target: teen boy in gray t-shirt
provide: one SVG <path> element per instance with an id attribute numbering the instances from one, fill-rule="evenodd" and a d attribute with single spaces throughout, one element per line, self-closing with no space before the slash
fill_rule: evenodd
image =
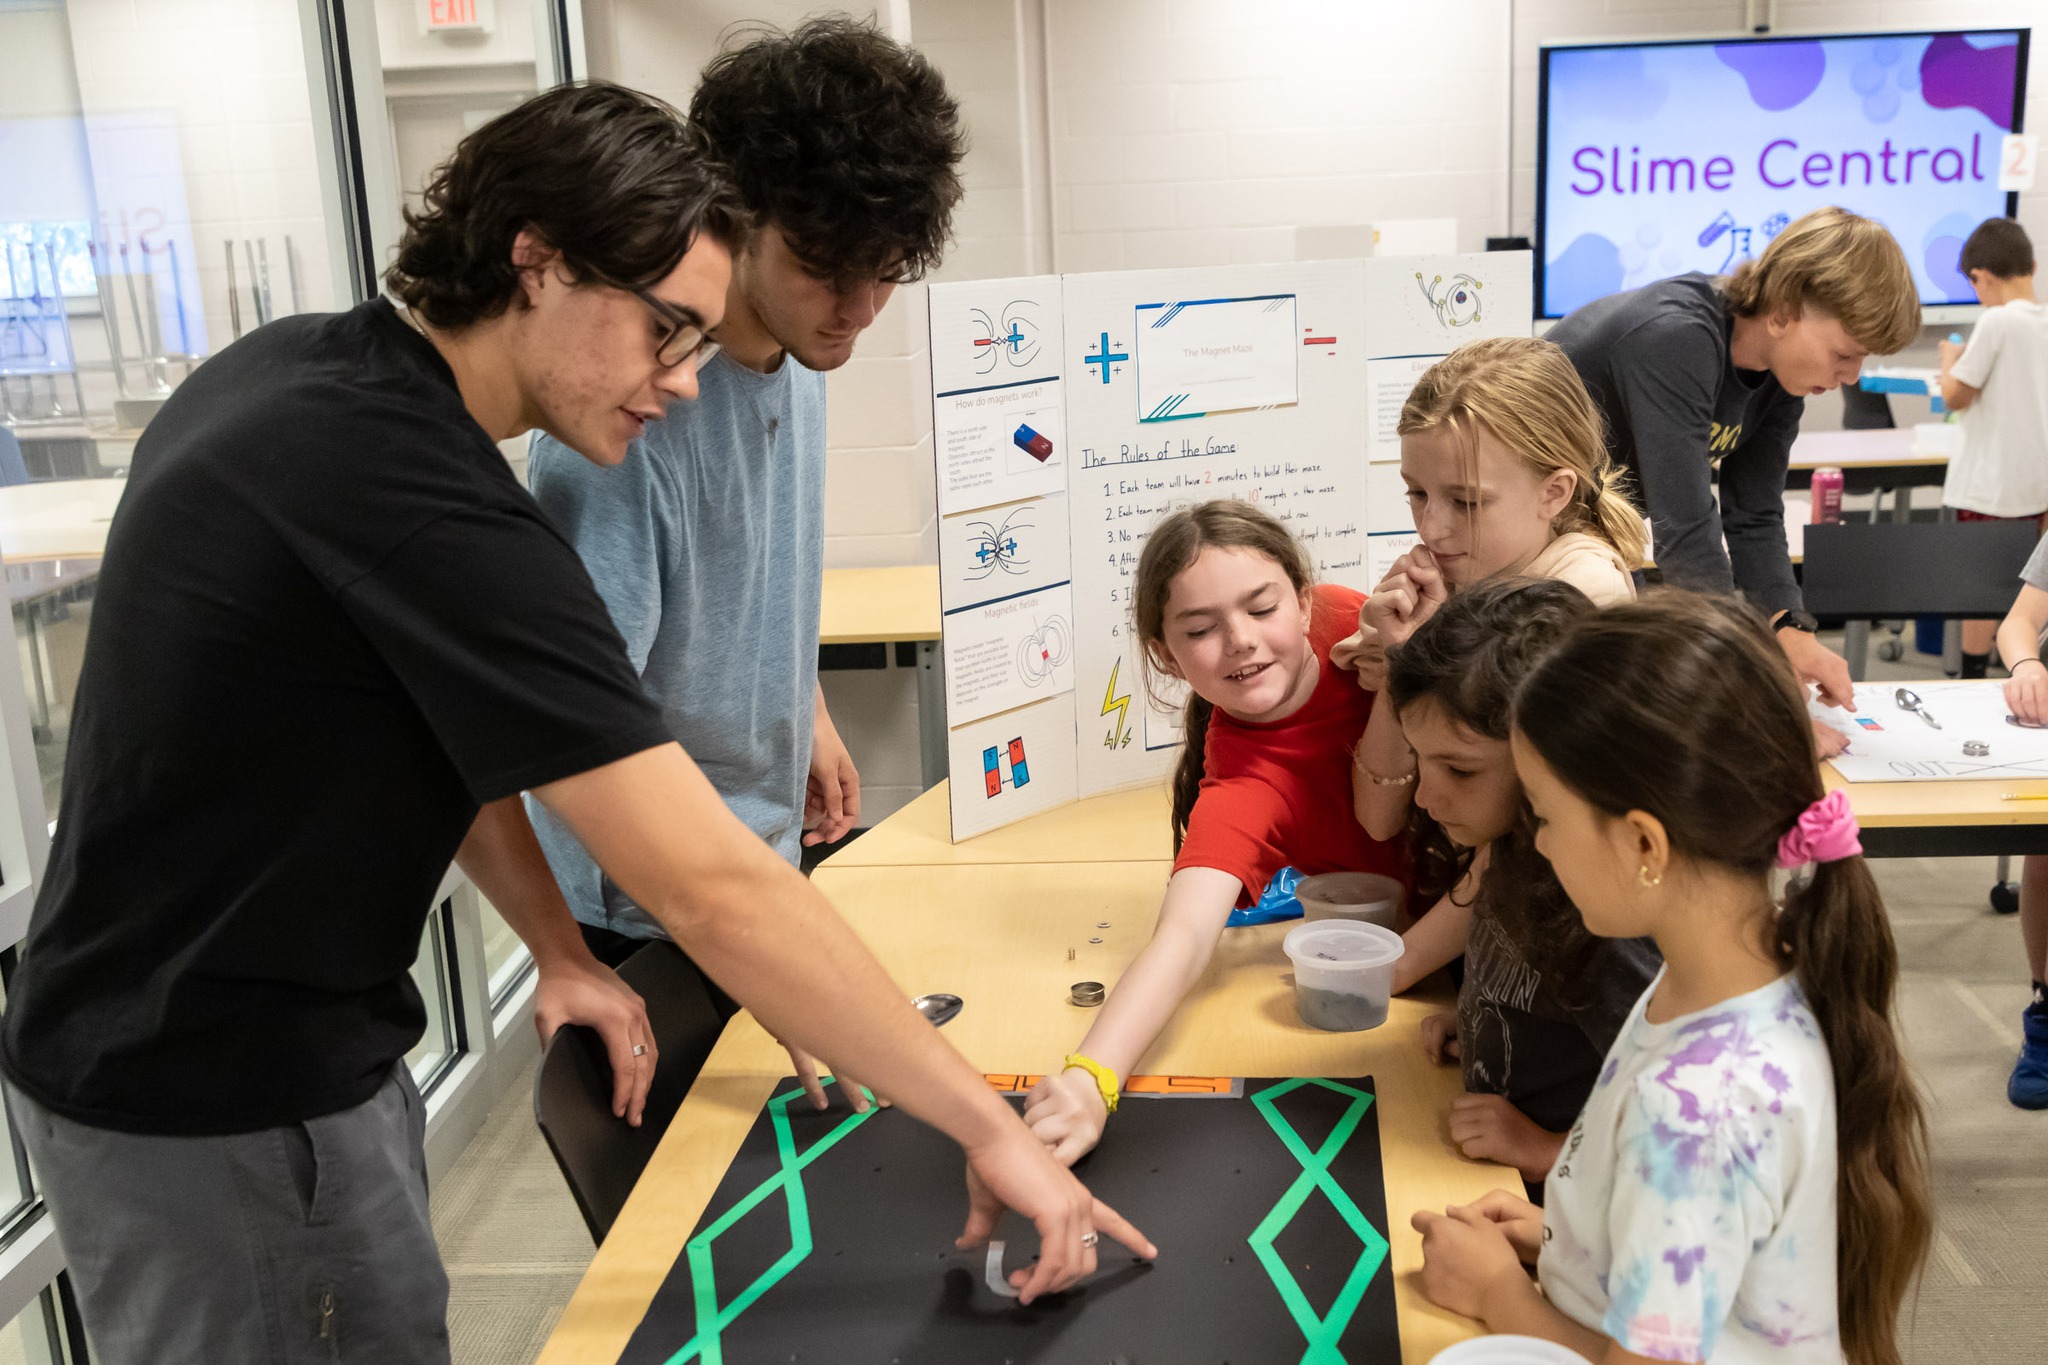
<path id="1" fill-rule="evenodd" d="M 720 55 L 704 70 L 688 114 L 724 161 L 761 228 L 735 260 L 717 358 L 700 372 L 701 399 L 650 424 L 620 471 L 584 472 L 547 441 L 536 442 L 530 467 L 534 494 L 578 547 L 642 672 L 643 684 L 732 810 L 794 863 L 803 844 L 837 840 L 859 816 L 859 780 L 814 682 L 824 537 L 825 373 L 841 366 L 900 282 L 918 278 L 938 262 L 961 189 L 955 168 L 965 148 L 956 105 L 928 61 L 865 24 L 838 18 L 813 20 L 786 34 L 769 32 Z M 536 828 L 571 907 L 600 958 L 620 960 L 661 929 L 602 877 L 565 830 L 536 809 Z"/>

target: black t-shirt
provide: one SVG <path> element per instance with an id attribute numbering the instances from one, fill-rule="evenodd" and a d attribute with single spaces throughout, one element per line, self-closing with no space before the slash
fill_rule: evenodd
<path id="1" fill-rule="evenodd" d="M 212 358 L 180 387 L 142 437 L 110 533 L 74 708 L 60 820 L 0 1033 L 0 1064 L 14 1084 L 54 1111 L 90 1125 L 147 1134 L 245 1132 L 336 1111 L 366 1100 L 422 1032 L 425 1010 L 408 973 L 434 892 L 481 805 L 669 741 L 584 568 L 465 409 L 448 365 L 381 300 L 343 314 L 296 317 L 267 326 Z"/>
<path id="2" fill-rule="evenodd" d="M 1767 614 L 1800 607 L 1802 600 L 1792 569 L 1785 535 L 1783 498 L 1789 453 L 1803 413 L 1803 399 L 1787 393 L 1771 373 L 1738 369 L 1729 355 L 1733 321 L 1714 279 L 1696 272 L 1607 297 L 1577 309 L 1546 335 L 1568 355 L 1604 416 L 1609 450 L 1634 479 L 1634 497 L 1652 521 L 1654 559 L 1667 583 L 1723 593 L 1738 588 Z M 1718 511 L 1713 486 L 1716 468 L 1721 486 Z"/>
<path id="3" fill-rule="evenodd" d="M 1583 1004 L 1568 1004 L 1552 981 L 1532 963 L 1488 907 L 1483 893 L 1472 911 L 1457 1011 L 1460 1050 L 1467 1092 L 1501 1094 L 1539 1126 L 1556 1133 L 1568 1131 L 1589 1096 L 1606 1055 L 1635 1004 L 1657 972 L 1662 959 L 1648 939 L 1604 940 L 1588 965 L 1590 980 L 1582 986 Z"/>

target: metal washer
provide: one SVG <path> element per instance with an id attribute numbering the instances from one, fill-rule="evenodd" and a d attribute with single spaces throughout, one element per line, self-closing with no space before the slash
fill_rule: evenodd
<path id="1" fill-rule="evenodd" d="M 1082 1007 L 1090 1008 L 1100 1006 L 1105 999 L 1106 989 L 1100 981 L 1081 981 L 1073 984 L 1070 988 L 1070 1003 Z"/>

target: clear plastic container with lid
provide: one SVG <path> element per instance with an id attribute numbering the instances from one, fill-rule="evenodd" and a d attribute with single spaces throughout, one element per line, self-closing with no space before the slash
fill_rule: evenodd
<path id="1" fill-rule="evenodd" d="M 1283 945 L 1293 965 L 1297 1007 L 1304 1024 L 1328 1031 L 1362 1031 L 1383 1024 L 1388 1014 L 1394 966 L 1406 948 L 1402 938 L 1392 930 L 1355 920 L 1324 920 L 1305 923 L 1288 932 Z"/>

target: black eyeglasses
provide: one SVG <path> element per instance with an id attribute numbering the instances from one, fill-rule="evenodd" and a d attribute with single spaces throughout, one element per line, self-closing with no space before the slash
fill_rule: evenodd
<path id="1" fill-rule="evenodd" d="M 695 318 L 682 312 L 645 290 L 637 289 L 631 291 L 669 328 L 656 347 L 657 362 L 665 368 L 674 368 L 690 360 L 700 367 L 714 357 L 720 350 L 720 343 L 711 338 Z"/>

